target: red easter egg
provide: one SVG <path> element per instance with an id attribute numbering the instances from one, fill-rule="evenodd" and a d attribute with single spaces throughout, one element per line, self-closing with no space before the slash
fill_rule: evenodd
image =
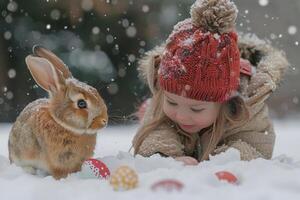
<path id="1" fill-rule="evenodd" d="M 224 180 L 232 184 L 237 184 L 238 182 L 238 180 L 236 176 L 230 172 L 226 171 L 220 171 L 214 174 L 218 177 L 219 180 Z"/>
<path id="2" fill-rule="evenodd" d="M 107 166 L 102 162 L 100 160 L 94 159 L 91 159 L 93 158 L 87 160 L 83 163 L 89 167 L 95 176 L 102 179 L 102 178 L 106 178 L 105 179 L 109 177 L 110 176 L 110 172 Z"/>
<path id="3" fill-rule="evenodd" d="M 180 191 L 182 190 L 184 186 L 183 183 L 179 182 L 178 180 L 172 179 L 165 179 L 167 180 L 162 180 L 155 183 L 151 186 L 151 188 L 153 191 L 157 191 L 161 190 L 169 192 L 176 191 Z"/>

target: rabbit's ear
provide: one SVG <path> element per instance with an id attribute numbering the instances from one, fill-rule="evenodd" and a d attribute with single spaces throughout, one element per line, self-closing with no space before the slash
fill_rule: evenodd
<path id="1" fill-rule="evenodd" d="M 30 55 L 28 56 L 27 56 L 25 60 L 28 68 L 37 84 L 43 88 L 45 90 L 51 93 L 55 93 L 61 89 L 61 87 L 65 85 L 65 80 L 62 73 L 58 70 L 53 67 L 52 63 L 50 63 L 47 59 L 39 57 L 35 57 Z"/>
<path id="2" fill-rule="evenodd" d="M 54 54 L 54 53 L 47 49 L 41 46 L 37 45 L 36 44 L 33 48 L 33 54 L 40 57 L 45 58 L 52 63 L 54 67 L 58 70 L 62 72 L 65 79 L 72 77 L 72 75 L 70 71 L 64 62 Z"/>

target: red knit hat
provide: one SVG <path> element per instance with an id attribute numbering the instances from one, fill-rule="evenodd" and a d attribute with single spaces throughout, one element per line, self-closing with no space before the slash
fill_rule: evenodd
<path id="1" fill-rule="evenodd" d="M 191 18 L 178 23 L 174 28 L 173 33 L 169 36 L 161 61 L 159 69 L 159 82 L 162 89 L 175 94 L 198 100 L 204 101 L 223 102 L 229 99 L 239 86 L 240 70 L 240 56 L 237 41 L 237 35 L 234 31 L 234 25 L 237 14 L 236 6 L 229 0 L 197 0 L 191 8 Z"/>

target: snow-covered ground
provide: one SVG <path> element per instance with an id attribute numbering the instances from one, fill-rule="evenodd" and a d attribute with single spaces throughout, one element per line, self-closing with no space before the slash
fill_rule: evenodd
<path id="1" fill-rule="evenodd" d="M 170 158 L 162 158 L 158 156 L 154 156 L 150 158 L 143 158 L 138 156 L 134 159 L 128 151 L 131 144 L 131 140 L 138 126 L 108 127 L 99 134 L 95 153 L 95 157 L 99 158 L 106 163 L 111 171 L 124 164 L 128 165 L 135 169 L 139 176 L 139 184 L 136 189 L 128 191 L 121 191 L 117 192 L 113 190 L 108 181 L 95 179 L 82 179 L 73 174 L 62 180 L 58 181 L 49 176 L 45 177 L 35 176 L 24 173 L 21 169 L 13 165 L 9 165 L 7 145 L 8 135 L 11 125 L 9 124 L 0 124 L 0 200 L 7 200 L 19 199 L 26 200 L 33 199 L 40 200 L 61 199 L 68 200 L 87 199 L 91 200 L 108 199 L 164 199 L 168 198 L 177 199 L 222 199 L 281 200 L 283 199 L 300 200 L 300 118 L 289 120 L 275 120 L 275 129 L 277 133 L 277 138 L 273 160 L 267 160 L 259 159 L 248 162 L 239 160 L 239 156 L 238 152 L 232 149 L 225 153 L 214 157 L 209 161 L 204 162 L 196 166 L 184 166 L 180 163 L 175 161 Z M 152 184 L 166 178 L 170 178 L 178 180 L 184 184 L 184 189 L 180 192 L 176 192 L 168 193 L 162 191 L 154 192 L 150 189 Z M 214 173 L 223 170 L 231 171 L 239 178 L 239 185 L 234 185 L 224 182 L 218 181 Z"/>

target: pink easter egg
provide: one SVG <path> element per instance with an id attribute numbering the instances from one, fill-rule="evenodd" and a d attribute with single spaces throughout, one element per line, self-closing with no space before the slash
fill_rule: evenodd
<path id="1" fill-rule="evenodd" d="M 169 192 L 176 191 L 181 191 L 183 189 L 184 185 L 180 181 L 173 179 L 164 179 L 166 180 L 162 180 L 155 183 L 151 186 L 151 190 L 156 191 L 165 191 Z"/>

